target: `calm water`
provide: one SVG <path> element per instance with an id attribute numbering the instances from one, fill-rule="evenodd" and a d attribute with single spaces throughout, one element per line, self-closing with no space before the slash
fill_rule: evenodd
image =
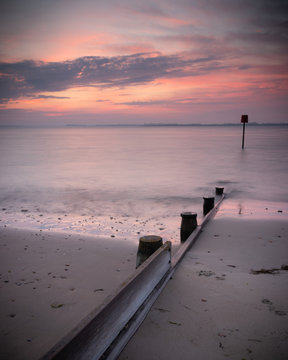
<path id="1" fill-rule="evenodd" d="M 248 125 L 246 129 L 245 151 L 241 149 L 242 127 L 183 127 L 98 128 L 28 129 L 0 129 L 0 167 L 1 171 L 0 194 L 2 214 L 6 220 L 23 216 L 30 217 L 30 223 L 37 216 L 50 217 L 50 226 L 60 216 L 130 217 L 144 219 L 158 219 L 177 215 L 183 210 L 200 211 L 202 203 L 202 195 L 208 195 L 218 185 L 223 185 L 230 197 L 244 197 L 257 200 L 288 201 L 288 127 L 253 127 Z"/>

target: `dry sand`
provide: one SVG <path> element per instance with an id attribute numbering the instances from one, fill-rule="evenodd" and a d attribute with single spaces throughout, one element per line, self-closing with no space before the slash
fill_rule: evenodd
<path id="1" fill-rule="evenodd" d="M 288 274 L 287 268 L 288 262 L 288 229 L 287 204 L 241 203 L 226 200 L 215 218 L 209 222 L 195 244 L 178 267 L 173 277 L 155 303 L 142 325 L 121 354 L 119 359 L 156 360 L 178 359 L 183 360 L 221 359 L 286 360 L 288 352 Z M 266 274 L 265 270 L 276 269 Z M 252 270 L 261 270 L 259 275 Z"/>
<path id="2" fill-rule="evenodd" d="M 84 236 L 80 234 L 67 234 L 51 232 L 10 229 L 6 227 L 0 227 L 0 252 L 1 256 L 0 267 L 0 339 L 1 359 L 10 360 L 38 359 L 42 355 L 64 335 L 92 310 L 101 304 L 105 298 L 113 292 L 135 270 L 136 252 L 134 243 L 108 238 L 101 238 L 93 236 Z"/>

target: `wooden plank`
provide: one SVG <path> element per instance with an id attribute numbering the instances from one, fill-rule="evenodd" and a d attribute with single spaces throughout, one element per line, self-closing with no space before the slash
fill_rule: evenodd
<path id="1" fill-rule="evenodd" d="M 205 227 L 204 226 L 215 213 L 218 209 L 223 200 L 224 200 L 225 196 L 223 193 L 219 199 L 212 210 L 205 216 L 201 224 L 201 227 Z"/>
<path id="2" fill-rule="evenodd" d="M 171 261 L 171 265 L 174 269 L 179 263 L 185 255 L 185 254 L 192 246 L 195 242 L 202 231 L 202 230 L 205 225 L 218 209 L 225 196 L 223 194 L 220 199 L 217 202 L 212 210 L 208 213 L 206 215 L 203 220 L 201 224 L 197 226 L 197 227 L 180 247 L 176 253 L 173 257 Z"/>
<path id="3" fill-rule="evenodd" d="M 204 218 L 202 222 L 181 246 L 171 260 L 171 243 L 167 242 L 145 261 L 116 293 L 108 298 L 100 308 L 95 310 L 46 354 L 41 360 L 48 360 L 52 359 L 57 360 L 96 360 L 101 358 L 101 360 L 112 360 L 117 358 L 121 351 L 136 331 L 145 318 L 151 307 L 171 277 L 177 266 L 188 251 L 197 239 L 208 220 L 214 215 L 224 198 L 224 194 L 218 201 L 215 206 Z"/>
<path id="4" fill-rule="evenodd" d="M 184 243 L 182 243 L 178 250 L 172 258 L 171 263 L 171 267 L 174 268 L 177 266 L 185 255 L 186 253 L 191 247 L 197 239 L 199 235 L 201 232 L 202 228 L 201 226 L 197 226 L 197 227 L 192 233 L 186 240 Z"/>
<path id="5" fill-rule="evenodd" d="M 156 251 L 152 256 L 137 269 L 132 277 L 120 288 L 118 292 L 107 299 L 100 309 L 93 312 L 85 319 L 63 339 L 44 356 L 42 360 L 54 359 L 63 360 L 67 359 L 76 360 L 95 360 L 99 359 L 137 311 L 151 294 L 155 288 L 161 281 L 165 275 L 171 269 L 171 242 L 166 242 L 163 246 Z"/>
<path id="6" fill-rule="evenodd" d="M 135 314 L 130 320 L 105 353 L 102 360 L 113 360 L 117 358 L 117 357 L 133 335 L 144 320 L 150 309 L 162 290 L 170 279 L 176 269 L 176 267 L 194 243 L 202 231 L 202 229 L 210 218 L 214 215 L 224 198 L 223 194 L 217 202 L 215 206 L 204 218 L 202 222 L 193 232 L 190 236 L 181 246 L 178 251 L 173 257 L 171 261 L 171 266 L 158 285 L 154 288 L 152 292 Z"/>
<path id="7" fill-rule="evenodd" d="M 100 360 L 115 360 L 133 335 L 144 320 L 151 308 L 153 304 L 162 291 L 173 274 L 174 269 L 170 268 L 145 301 L 134 315 L 122 330 L 114 341 L 103 355 Z"/>

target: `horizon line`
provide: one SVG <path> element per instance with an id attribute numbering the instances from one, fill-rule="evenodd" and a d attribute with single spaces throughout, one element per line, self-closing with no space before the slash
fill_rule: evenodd
<path id="1" fill-rule="evenodd" d="M 240 122 L 238 123 L 210 123 L 206 124 L 198 123 L 154 123 L 130 124 L 82 124 L 69 124 L 55 125 L 51 126 L 47 125 L 42 126 L 40 125 L 18 125 L 4 124 L 0 124 L 0 128 L 59 128 L 74 127 L 78 128 L 105 127 L 194 127 L 192 126 L 199 127 L 206 127 L 236 126 L 240 126 L 243 124 Z M 288 122 L 272 123 L 265 123 L 251 122 L 247 125 L 254 126 L 288 126 Z"/>

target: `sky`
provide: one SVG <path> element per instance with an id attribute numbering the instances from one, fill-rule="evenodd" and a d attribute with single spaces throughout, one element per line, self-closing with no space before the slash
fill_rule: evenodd
<path id="1" fill-rule="evenodd" d="M 288 123 L 288 0 L 280 0 L 104 0 L 2 0 L 0 7 L 0 125 L 59 126 L 70 124 L 86 124 L 199 123 L 207 124 L 222 123 L 240 123 L 241 114 L 248 114 L 250 122 L 271 123 Z"/>

